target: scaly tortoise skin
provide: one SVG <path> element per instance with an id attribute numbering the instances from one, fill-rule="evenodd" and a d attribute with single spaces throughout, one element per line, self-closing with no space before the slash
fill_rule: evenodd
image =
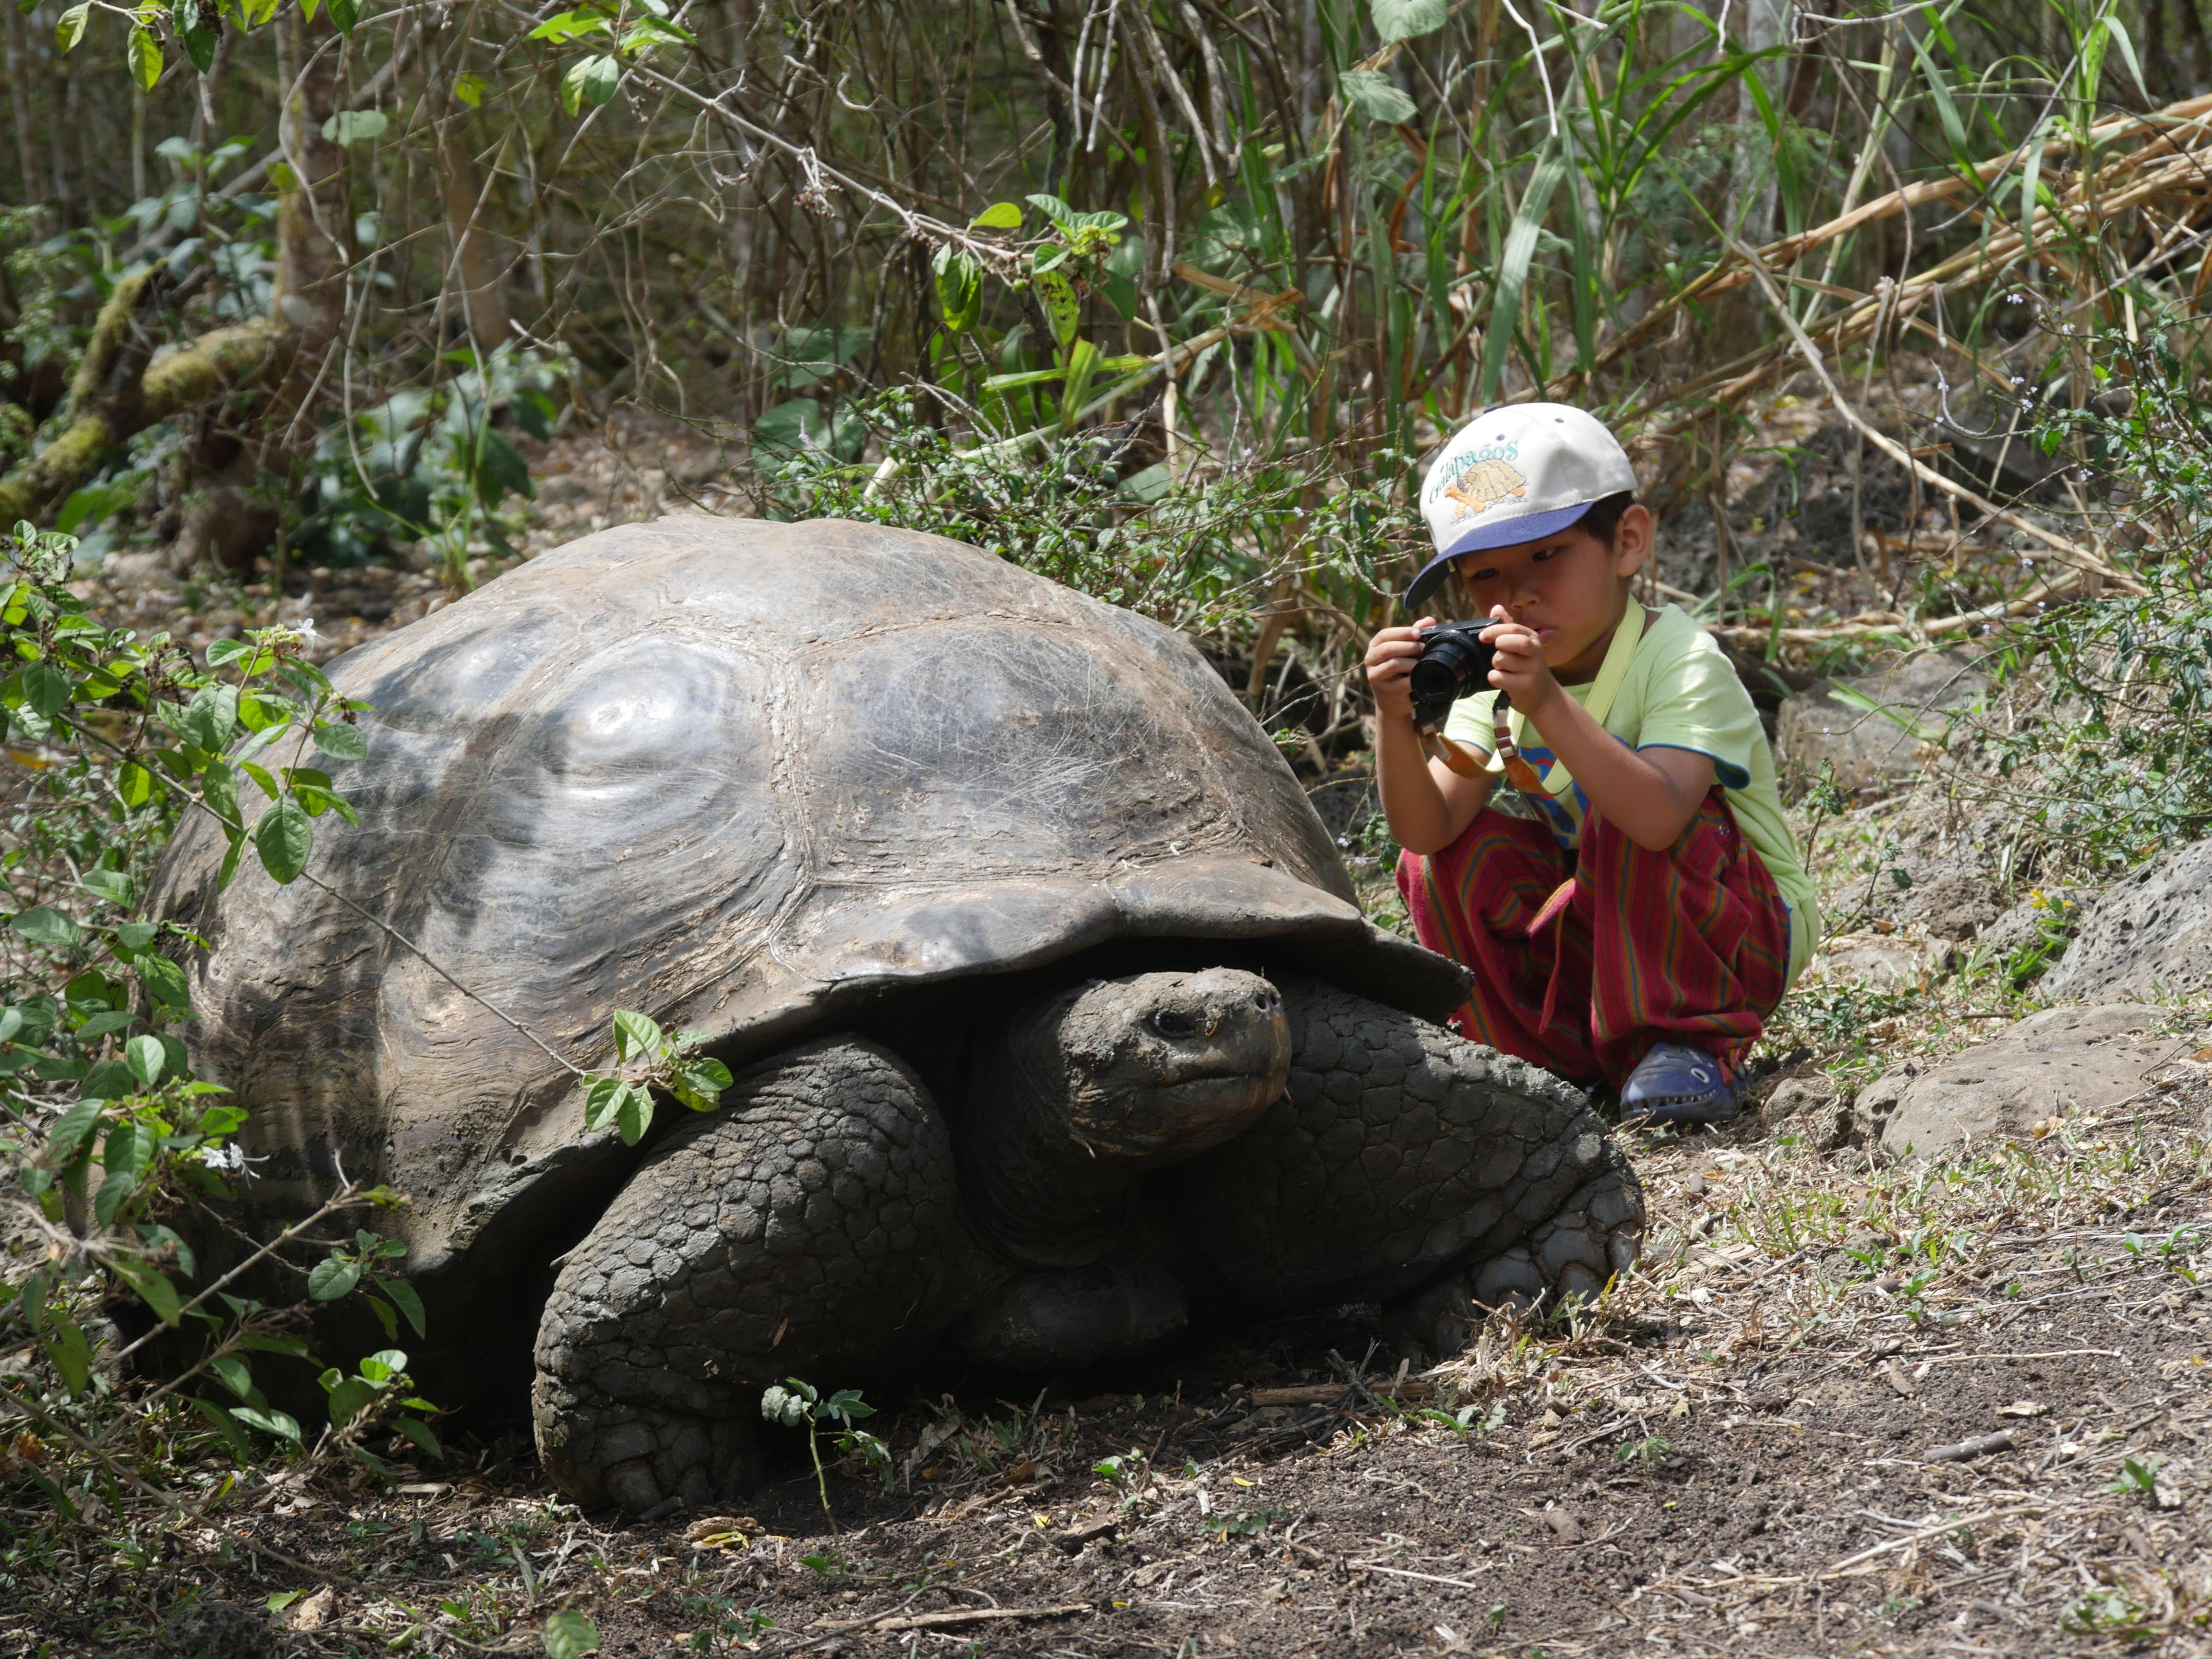
<path id="1" fill-rule="evenodd" d="M 366 758 L 336 769 L 362 823 L 319 820 L 313 884 L 217 883 L 222 838 L 189 822 L 156 873 L 155 903 L 216 947 L 189 957 L 204 1065 L 252 1111 L 239 1219 L 263 1237 L 308 1212 L 346 1177 L 389 1182 L 410 1200 L 391 1218 L 430 1323 L 413 1369 L 441 1403 L 528 1390 L 546 1468 L 572 1497 L 644 1514 L 736 1494 L 752 1480 L 760 1389 L 792 1373 L 840 1385 L 945 1356 L 1014 1368 L 1060 1368 L 1132 1351 L 1227 1311 L 1384 1299 L 1407 1341 L 1455 1348 L 1477 1303 L 1590 1291 L 1633 1257 L 1644 1211 L 1632 1173 L 1576 1090 L 1436 1024 L 1466 994 L 1462 969 L 1365 922 L 1331 840 L 1274 746 L 1190 644 L 1172 632 L 951 541 L 874 526 L 690 518 L 591 535 L 332 665 L 341 691 L 368 701 Z M 608 1017 L 623 1007 L 697 1031 L 740 1076 L 711 1115 L 664 1106 L 641 1147 L 585 1128 L 578 1082 L 501 1014 L 588 1069 L 608 1066 Z M 240 1248 L 210 1236 L 202 1261 L 218 1267 Z M 367 1341 L 332 1314 L 326 1342 Z"/>

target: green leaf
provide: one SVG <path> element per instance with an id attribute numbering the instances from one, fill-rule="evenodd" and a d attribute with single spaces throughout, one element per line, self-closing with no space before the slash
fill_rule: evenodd
<path id="1" fill-rule="evenodd" d="M 332 1255 L 318 1262 L 310 1272 L 307 1288 L 311 1298 L 320 1301 L 335 1301 L 350 1293 L 358 1283 L 361 1274 L 359 1264 Z"/>
<path id="2" fill-rule="evenodd" d="M 479 500 L 488 510 L 495 507 L 505 494 L 511 493 L 532 500 L 537 494 L 522 457 L 507 439 L 495 430 L 483 431 L 475 471 L 475 486 Z"/>
<path id="3" fill-rule="evenodd" d="M 81 879 L 81 884 L 114 903 L 127 907 L 132 902 L 135 889 L 131 878 L 122 872 L 96 867 L 85 871 Z"/>
<path id="4" fill-rule="evenodd" d="M 1501 262 L 1482 361 L 1480 381 L 1484 400 L 1491 400 L 1504 375 L 1508 349 L 1519 321 L 1522 295 L 1539 240 L 1539 234 L 1552 198 L 1566 169 L 1565 149 L 1554 139 L 1547 141 L 1508 234 Z"/>
<path id="5" fill-rule="evenodd" d="M 126 60 L 131 74 L 143 89 L 150 91 L 160 80 L 164 64 L 161 46 L 150 32 L 142 27 L 134 27 L 129 35 L 126 46 Z"/>
<path id="6" fill-rule="evenodd" d="M 235 1396 L 242 1400 L 249 1398 L 255 1388 L 247 1363 L 233 1355 L 217 1355 L 208 1361 L 208 1367 Z"/>
<path id="7" fill-rule="evenodd" d="M 58 49 L 64 53 L 70 52 L 80 43 L 85 33 L 90 9 L 89 0 L 85 0 L 85 3 L 76 4 L 63 12 L 57 24 L 55 37 Z"/>
<path id="8" fill-rule="evenodd" d="M 617 1127 L 625 1145 L 636 1146 L 650 1126 L 653 1110 L 650 1093 L 641 1085 L 629 1085 L 616 1112 Z"/>
<path id="9" fill-rule="evenodd" d="M 175 1328 L 181 1318 L 181 1298 L 166 1274 L 147 1263 L 126 1256 L 115 1258 L 112 1264 L 118 1275 L 126 1280 L 146 1304 L 166 1326 Z"/>
<path id="10" fill-rule="evenodd" d="M 1080 319 L 1080 305 L 1074 288 L 1066 276 L 1055 270 L 1042 270 L 1034 276 L 1033 283 L 1059 343 L 1065 347 L 1074 338 Z"/>
<path id="11" fill-rule="evenodd" d="M 182 738 L 210 754 L 220 753 L 237 729 L 238 688 L 228 684 L 203 687 L 169 722 Z"/>
<path id="12" fill-rule="evenodd" d="M 1409 96 L 1397 88 L 1383 72 L 1371 70 L 1349 70 L 1340 74 L 1340 85 L 1348 105 L 1370 118 L 1392 125 L 1410 122 L 1418 112 L 1418 107 Z"/>
<path id="13" fill-rule="evenodd" d="M 211 761 L 200 778 L 202 797 L 206 804 L 227 825 L 235 826 L 241 821 L 235 775 L 227 763 Z"/>
<path id="14" fill-rule="evenodd" d="M 313 831 L 307 812 L 298 801 L 288 797 L 274 802 L 264 814 L 253 830 L 254 844 L 264 867 L 280 884 L 287 884 L 297 878 L 306 866 L 313 849 Z"/>
<path id="15" fill-rule="evenodd" d="M 342 33 L 349 33 L 359 20 L 362 9 L 358 0 L 328 0 L 328 11 L 332 22 Z"/>
<path id="16" fill-rule="evenodd" d="M 188 1012 L 191 1006 L 188 983 L 183 969 L 163 957 L 147 951 L 137 955 L 130 964 L 156 1008 L 163 1011 Z"/>
<path id="17" fill-rule="evenodd" d="M 412 1286 L 402 1279 L 380 1279 L 380 1287 L 404 1316 L 419 1337 L 427 1337 L 425 1311 L 419 1295 Z"/>
<path id="18" fill-rule="evenodd" d="M 437 1437 L 428 1424 L 416 1418 L 399 1417 L 392 1421 L 392 1427 L 432 1457 L 442 1457 L 442 1448 Z"/>
<path id="19" fill-rule="evenodd" d="M 322 124 L 321 132 L 324 138 L 344 145 L 369 142 L 381 136 L 389 127 L 389 118 L 379 110 L 342 111 Z M 211 650 L 210 665 L 214 661 Z"/>
<path id="20" fill-rule="evenodd" d="M 50 662 L 44 660 L 29 665 L 24 671 L 21 683 L 25 702 L 36 714 L 52 720 L 70 704 L 73 690 L 67 677 Z"/>
<path id="21" fill-rule="evenodd" d="M 480 108 L 487 84 L 483 77 L 473 74 L 464 74 L 456 77 L 453 88 L 453 95 L 462 103 L 471 108 Z"/>
<path id="22" fill-rule="evenodd" d="M 54 1320 L 54 1335 L 44 1344 L 49 1359 L 61 1376 L 66 1389 L 73 1395 L 82 1395 L 90 1385 L 91 1359 L 88 1340 L 82 1328 L 74 1321 L 63 1316 Z"/>
<path id="23" fill-rule="evenodd" d="M 1079 216 L 1066 202 L 1048 193 L 1036 192 L 1029 194 L 1025 199 L 1044 214 L 1060 229 L 1070 230 L 1076 227 Z"/>
<path id="24" fill-rule="evenodd" d="M 182 40 L 187 57 L 199 73 L 204 76 L 211 70 L 218 38 L 216 31 L 203 24 L 196 22 L 182 32 Z"/>
<path id="25" fill-rule="evenodd" d="M 583 34 L 611 33 L 611 26 L 608 18 L 595 5 L 562 12 L 538 26 L 527 38 L 533 40 L 544 40 L 557 45 L 564 44 Z"/>
<path id="26" fill-rule="evenodd" d="M 301 1430 L 296 1420 L 285 1413 L 270 1408 L 240 1406 L 232 1408 L 232 1415 L 239 1420 L 298 1445 L 302 1442 Z"/>
<path id="27" fill-rule="evenodd" d="M 159 1138 L 152 1129 L 143 1125 L 118 1125 L 110 1127 L 103 1150 L 102 1162 L 106 1173 L 94 1202 L 94 1215 L 101 1226 L 112 1224 L 124 1203 L 137 1188 L 145 1170 L 150 1166 L 158 1150 Z"/>
<path id="28" fill-rule="evenodd" d="M 678 1068 L 679 1074 L 690 1087 L 706 1097 L 715 1097 L 732 1085 L 732 1075 L 728 1067 L 718 1060 L 702 1057 L 687 1061 Z"/>
<path id="29" fill-rule="evenodd" d="M 79 1098 L 106 1101 L 127 1098 L 137 1093 L 137 1082 L 125 1064 L 111 1059 L 93 1066 L 80 1082 Z"/>
<path id="30" fill-rule="evenodd" d="M 604 105 L 612 98 L 619 85 L 621 70 L 618 60 L 611 55 L 600 55 L 584 59 L 580 90 L 583 100 L 596 106 Z"/>
<path id="31" fill-rule="evenodd" d="M 50 1158 L 56 1164 L 66 1163 L 94 1132 L 106 1103 L 100 1099 L 86 1099 L 73 1104 L 57 1120 L 50 1134 L 49 1146 Z"/>
<path id="32" fill-rule="evenodd" d="M 388 1383 L 393 1377 L 404 1371 L 408 1360 L 407 1353 L 397 1349 L 387 1349 L 373 1354 L 362 1360 L 358 1368 L 361 1376 L 366 1380 L 380 1387 Z"/>
<path id="33" fill-rule="evenodd" d="M 117 781 L 118 792 L 126 806 L 133 808 L 144 805 L 153 795 L 154 780 L 149 769 L 136 762 L 127 762 L 119 769 Z"/>
<path id="34" fill-rule="evenodd" d="M 1370 9 L 1377 33 L 1386 41 L 1402 40 L 1428 34 L 1443 27 L 1449 18 L 1449 0 L 1371 0 Z"/>
<path id="35" fill-rule="evenodd" d="M 143 1035 L 130 1040 L 125 1048 L 124 1060 L 131 1073 L 143 1085 L 150 1088 L 157 1085 L 167 1066 L 167 1054 L 159 1038 Z"/>
<path id="36" fill-rule="evenodd" d="M 600 1638 L 595 1624 L 582 1613 L 571 1609 L 563 1609 L 551 1613 L 546 1620 L 543 1640 L 547 1659 L 583 1659 L 583 1656 L 599 1652 Z"/>
<path id="37" fill-rule="evenodd" d="M 665 1045 L 665 1038 L 660 1025 L 640 1012 L 617 1011 L 613 1018 L 613 1032 L 618 1057 L 625 1061 L 639 1054 L 657 1055 Z"/>
<path id="38" fill-rule="evenodd" d="M 337 760 L 356 761 L 365 757 L 367 746 L 365 737 L 356 726 L 333 721 L 318 725 L 313 732 L 313 742 L 321 751 Z"/>
<path id="39" fill-rule="evenodd" d="M 73 919 L 52 908 L 40 906 L 24 911 L 12 918 L 10 925 L 19 934 L 33 942 L 58 949 L 67 949 L 76 945 L 81 936 L 81 928 Z"/>
<path id="40" fill-rule="evenodd" d="M 936 293 L 947 328 L 958 334 L 974 326 L 981 315 L 982 271 L 980 263 L 969 254 L 948 243 L 939 247 L 933 259 Z"/>
<path id="41" fill-rule="evenodd" d="M 1012 202 L 1000 201 L 987 208 L 970 222 L 970 228 L 991 230 L 1014 230 L 1021 228 L 1024 217 L 1021 207 Z"/>

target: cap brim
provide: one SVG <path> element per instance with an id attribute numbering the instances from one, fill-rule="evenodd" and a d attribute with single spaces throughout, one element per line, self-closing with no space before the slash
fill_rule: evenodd
<path id="1" fill-rule="evenodd" d="M 1571 527 L 1586 515 L 1596 502 L 1588 501 L 1563 507 L 1494 520 L 1469 527 L 1421 569 L 1407 590 L 1402 605 L 1407 617 L 1413 617 L 1443 583 L 1457 559 L 1469 553 L 1539 539 Z"/>

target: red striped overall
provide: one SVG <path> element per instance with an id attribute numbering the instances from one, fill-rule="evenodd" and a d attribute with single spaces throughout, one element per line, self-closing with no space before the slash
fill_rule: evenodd
<path id="1" fill-rule="evenodd" d="M 1475 974 L 1474 994 L 1451 1021 L 1468 1036 L 1582 1084 L 1602 1077 L 1617 1088 L 1655 1044 L 1671 1040 L 1712 1053 L 1734 1077 L 1784 991 L 1790 949 L 1789 914 L 1771 876 L 1739 829 L 1719 786 L 1715 786 L 1676 845 L 1663 854 L 1644 849 L 1593 810 L 1585 819 L 1577 854 L 1561 849 L 1544 824 L 1485 809 L 1454 845 L 1430 857 L 1403 854 L 1396 878 L 1422 945 L 1464 963 Z"/>

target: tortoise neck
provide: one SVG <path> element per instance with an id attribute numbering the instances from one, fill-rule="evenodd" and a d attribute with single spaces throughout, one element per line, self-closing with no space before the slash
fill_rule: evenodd
<path id="1" fill-rule="evenodd" d="M 1099 1260 L 1125 1231 L 1133 1210 L 1134 1184 L 1148 1162 L 1085 1142 L 1056 1105 L 1067 1100 L 1071 1081 L 1065 1070 L 1028 1043 L 999 1042 L 978 1068 L 956 1138 L 964 1209 L 985 1247 L 1010 1262 L 1030 1267 L 1071 1268 Z"/>

